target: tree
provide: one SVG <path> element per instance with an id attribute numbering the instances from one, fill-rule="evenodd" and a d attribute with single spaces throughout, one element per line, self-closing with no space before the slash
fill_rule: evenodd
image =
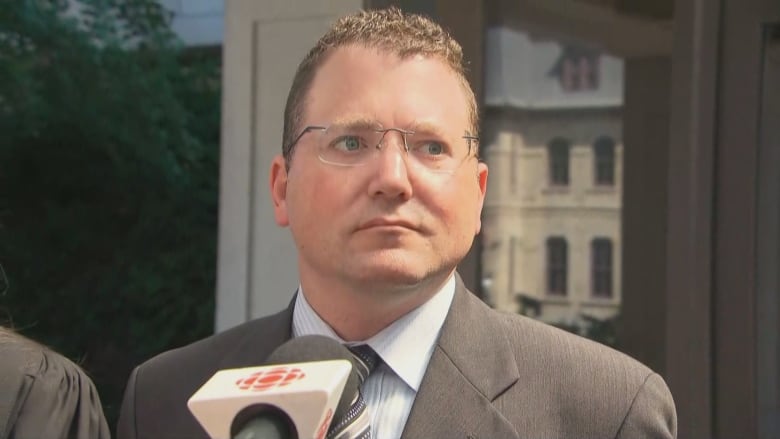
<path id="1" fill-rule="evenodd" d="M 109 421 L 113 427 L 128 374 L 135 364 L 161 351 L 204 336 L 213 331 L 219 141 L 219 65 L 213 56 L 187 56 L 169 28 L 170 16 L 155 0 L 18 0 L 0 3 L 0 145 L 0 260 L 10 281 L 8 291 L 0 297 L 0 321 L 80 362 L 97 383 Z"/>

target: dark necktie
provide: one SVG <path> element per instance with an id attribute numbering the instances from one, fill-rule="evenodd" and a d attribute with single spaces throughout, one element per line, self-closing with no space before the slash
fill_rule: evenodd
<path id="1" fill-rule="evenodd" d="M 327 435 L 327 439 L 370 439 L 370 414 L 366 408 L 366 404 L 359 389 L 357 395 L 350 408 L 342 419 L 336 419 L 331 426 Z M 348 347 L 355 359 L 355 365 L 361 385 L 378 364 L 380 360 L 378 354 L 371 348 L 367 345 L 360 345 L 356 346 Z"/>

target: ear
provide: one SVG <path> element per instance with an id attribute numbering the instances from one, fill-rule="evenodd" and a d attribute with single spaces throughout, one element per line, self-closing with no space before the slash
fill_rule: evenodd
<path id="1" fill-rule="evenodd" d="M 476 215 L 476 226 L 475 235 L 481 231 L 481 214 L 484 203 L 486 192 L 488 173 L 488 169 L 487 164 L 483 162 L 479 162 L 477 169 L 477 178 L 478 182 L 479 190 L 478 208 L 475 213 Z"/>
<path id="2" fill-rule="evenodd" d="M 289 225 L 289 220 L 286 202 L 288 177 L 285 160 L 282 155 L 277 155 L 273 160 L 271 166 L 269 183 L 271 196 L 274 206 L 274 214 L 276 223 L 280 226 L 285 227 Z"/>

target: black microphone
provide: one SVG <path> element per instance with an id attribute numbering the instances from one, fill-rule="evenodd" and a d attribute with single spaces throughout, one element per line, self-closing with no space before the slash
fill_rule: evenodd
<path id="1" fill-rule="evenodd" d="M 188 408 L 213 439 L 293 439 L 324 438 L 333 419 L 340 419 L 350 408 L 358 394 L 359 378 L 354 366 L 354 358 L 348 349 L 336 341 L 327 337 L 314 335 L 295 338 L 280 346 L 268 357 L 266 366 L 219 371 L 200 388 L 188 401 Z"/>

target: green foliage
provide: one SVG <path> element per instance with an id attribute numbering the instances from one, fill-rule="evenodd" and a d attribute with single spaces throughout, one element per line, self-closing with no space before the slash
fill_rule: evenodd
<path id="1" fill-rule="evenodd" d="M 619 319 L 619 315 L 611 318 L 601 319 L 591 316 L 581 315 L 585 322 L 585 329 L 584 336 L 588 338 L 614 348 L 618 348 L 618 335 L 617 331 Z"/>
<path id="2" fill-rule="evenodd" d="M 567 323 L 561 322 L 554 325 L 559 328 L 585 337 L 611 347 L 618 348 L 618 336 L 617 331 L 619 319 L 619 315 L 605 319 L 601 319 L 583 314 L 580 315 L 581 322 L 575 323 Z"/>
<path id="3" fill-rule="evenodd" d="M 134 365 L 161 351 L 207 335 L 213 330 L 219 144 L 219 60 L 212 56 L 185 56 L 169 28 L 169 17 L 156 0 L 17 0 L 0 2 L 0 240 L 0 258 L 11 287 L 0 298 L 0 321 L 80 362 L 97 383 L 112 428 L 129 372 Z"/>

